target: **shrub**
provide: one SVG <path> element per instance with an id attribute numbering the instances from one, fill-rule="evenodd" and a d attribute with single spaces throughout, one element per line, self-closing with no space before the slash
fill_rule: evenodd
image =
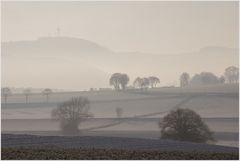
<path id="1" fill-rule="evenodd" d="M 162 122 L 159 122 L 159 126 L 161 129 L 161 138 L 165 139 L 169 139 L 182 141 L 197 142 L 201 142 L 203 143 L 209 141 L 213 141 L 213 132 L 211 132 L 206 124 L 204 123 L 199 115 L 193 111 L 189 109 L 180 109 L 180 108 L 170 112 L 167 116 L 164 117 Z"/>

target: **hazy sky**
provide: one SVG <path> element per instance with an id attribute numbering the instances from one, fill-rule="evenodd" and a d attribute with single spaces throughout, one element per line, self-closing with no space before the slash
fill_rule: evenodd
<path id="1" fill-rule="evenodd" d="M 194 51 L 206 46 L 220 46 L 237 48 L 238 44 L 238 2 L 200 2 L 2 2 L 2 41 L 9 41 L 35 39 L 44 36 L 55 36 L 57 27 L 60 26 L 60 32 L 62 36 L 71 36 L 90 40 L 98 43 L 115 51 L 139 51 L 159 54 L 188 52 Z"/>

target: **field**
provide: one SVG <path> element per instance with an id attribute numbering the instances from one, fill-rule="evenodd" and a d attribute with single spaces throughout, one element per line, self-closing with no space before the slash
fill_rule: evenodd
<path id="1" fill-rule="evenodd" d="M 81 129 L 81 136 L 109 136 L 133 138 L 159 139 L 160 135 L 158 124 L 159 119 L 163 117 L 171 110 L 179 107 L 192 109 L 200 114 L 213 132 L 215 132 L 215 137 L 217 141 L 213 144 L 238 147 L 238 130 L 239 124 L 238 120 L 239 114 L 238 84 L 233 85 L 225 85 L 205 86 L 182 88 L 165 88 L 149 89 L 148 91 L 128 90 L 124 92 L 106 91 L 93 91 L 54 93 L 49 97 L 49 103 L 46 103 L 46 98 L 41 94 L 32 94 L 29 98 L 29 103 L 26 104 L 24 95 L 20 94 L 15 94 L 9 97 L 7 104 L 2 104 L 2 133 L 23 134 L 32 134 L 49 136 L 62 135 L 59 130 L 59 123 L 51 119 L 51 110 L 55 108 L 61 102 L 75 96 L 83 96 L 88 98 L 91 102 L 91 111 L 94 115 L 94 118 L 82 123 L 79 128 Z M 122 118 L 118 120 L 115 109 L 118 107 L 122 108 L 124 112 Z"/>
<path id="2" fill-rule="evenodd" d="M 33 159 L 40 160 L 71 160 L 183 160 L 238 160 L 239 156 L 237 152 L 227 153 L 228 152 L 223 153 L 213 152 L 199 152 L 195 151 L 191 152 L 175 151 L 161 151 L 157 150 L 153 151 L 147 150 L 130 150 L 108 149 L 92 149 L 72 148 L 48 147 L 34 147 L 28 148 L 30 147 L 10 148 L 2 148 L 2 159 L 5 160 L 35 160 Z"/>

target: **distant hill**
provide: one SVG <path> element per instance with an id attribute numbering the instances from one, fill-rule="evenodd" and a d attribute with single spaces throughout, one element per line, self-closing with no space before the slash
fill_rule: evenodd
<path id="1" fill-rule="evenodd" d="M 83 56 L 84 54 L 103 53 L 107 53 L 111 52 L 110 50 L 95 43 L 87 40 L 77 38 L 69 37 L 43 37 L 36 40 L 21 41 L 11 42 L 3 42 L 2 44 L 2 48 L 3 56 L 11 56 L 15 55 L 15 56 L 24 54 L 25 55 L 31 56 L 39 54 L 46 56 L 49 56 L 49 52 L 51 52 L 51 56 L 56 55 L 57 56 L 61 54 L 65 54 L 66 56 L 70 56 L 73 54 L 78 54 Z"/>
<path id="2" fill-rule="evenodd" d="M 159 77 L 162 85 L 178 85 L 179 75 L 183 72 L 189 72 L 191 76 L 202 71 L 207 71 L 215 73 L 217 75 L 221 75 L 226 67 L 232 65 L 238 66 L 238 50 L 236 49 L 221 47 L 205 47 L 190 53 L 180 53 L 176 55 L 161 53 L 152 54 L 136 52 L 117 52 L 91 41 L 72 37 L 43 37 L 36 40 L 9 42 L 2 42 L 2 71 L 3 77 L 2 81 L 3 85 L 14 86 L 32 86 L 41 87 L 45 86 L 55 88 L 65 88 L 69 89 L 76 88 L 85 90 L 86 89 L 100 87 L 108 87 L 108 80 L 111 74 L 115 72 L 124 72 L 130 74 L 131 82 L 138 76 L 147 76 L 154 75 Z M 19 80 L 17 84 L 11 80 Z M 45 77 L 45 80 L 37 81 Z M 20 72 L 22 76 L 18 76 Z"/>

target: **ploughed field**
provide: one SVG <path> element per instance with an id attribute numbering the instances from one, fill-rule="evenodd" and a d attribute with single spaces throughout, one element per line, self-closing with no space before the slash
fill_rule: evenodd
<path id="1" fill-rule="evenodd" d="M 91 111 L 94 115 L 94 118 L 82 123 L 79 128 L 82 130 L 81 136 L 109 136 L 124 137 L 139 138 L 158 139 L 160 135 L 158 125 L 159 118 L 163 117 L 171 110 L 179 107 L 192 109 L 201 115 L 210 128 L 214 131 L 217 140 L 216 144 L 231 146 L 238 146 L 239 109 L 238 84 L 232 85 L 222 85 L 180 88 L 165 88 L 149 89 L 148 91 L 132 90 L 128 90 L 124 92 L 108 91 L 95 91 L 54 93 L 49 96 L 49 103 L 46 103 L 46 98 L 41 94 L 34 94 L 29 97 L 29 103 L 26 105 L 24 95 L 20 94 L 16 94 L 9 97 L 7 104 L 2 104 L 2 133 L 25 134 L 52 135 L 61 135 L 59 131 L 59 123 L 55 121 L 51 120 L 51 110 L 55 108 L 61 102 L 75 96 L 83 96 L 88 97 L 91 102 Z M 117 119 L 115 110 L 118 106 L 123 109 L 123 118 Z"/>
<path id="2" fill-rule="evenodd" d="M 158 140 L 129 138 L 109 137 L 104 137 L 88 136 L 84 137 L 74 136 L 43 136 L 21 135 L 2 134 L 2 159 L 73 159 L 238 159 L 238 148 L 221 146 L 204 144 L 191 143 L 165 140 Z"/>

